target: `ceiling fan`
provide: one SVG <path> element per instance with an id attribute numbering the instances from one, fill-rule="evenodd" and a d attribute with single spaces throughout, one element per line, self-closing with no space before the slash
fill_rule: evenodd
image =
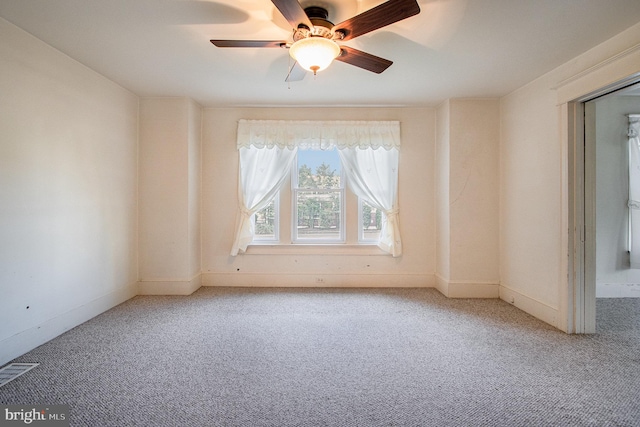
<path id="1" fill-rule="evenodd" d="M 288 48 L 292 58 L 296 61 L 289 71 L 286 81 L 302 80 L 308 71 L 315 73 L 328 67 L 334 59 L 380 74 L 391 65 L 392 61 L 343 45 L 339 45 L 337 41 L 347 41 L 367 33 L 418 14 L 420 10 L 417 0 L 390 0 L 336 25 L 328 20 L 328 10 L 319 6 L 302 7 L 297 0 L 271 0 L 275 6 L 293 28 L 293 41 L 237 40 L 210 40 L 215 46 L 223 48 L 233 47 L 240 48 Z"/>

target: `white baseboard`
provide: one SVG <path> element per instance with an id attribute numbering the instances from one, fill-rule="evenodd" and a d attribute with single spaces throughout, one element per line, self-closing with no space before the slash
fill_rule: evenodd
<path id="1" fill-rule="evenodd" d="M 144 280 L 138 282 L 138 295 L 190 295 L 202 286 L 202 274 L 198 274 L 191 279 L 163 280 Z"/>
<path id="2" fill-rule="evenodd" d="M 380 287 L 395 288 L 411 288 L 434 287 L 434 276 L 429 274 L 296 274 L 268 274 L 246 273 L 202 273 L 202 286 L 237 287 L 326 287 L 357 288 L 376 288 Z"/>
<path id="3" fill-rule="evenodd" d="M 596 298 L 640 298 L 640 284 L 597 284 L 596 289 Z"/>
<path id="4" fill-rule="evenodd" d="M 499 292 L 500 286 L 496 283 L 468 282 L 456 282 L 448 281 L 440 276 L 436 275 L 436 289 L 449 298 L 499 298 Z"/>
<path id="5" fill-rule="evenodd" d="M 515 306 L 525 312 L 559 329 L 558 320 L 559 314 L 558 309 L 550 306 L 542 302 L 527 296 L 506 286 L 500 286 L 500 299 L 501 299 Z"/>
<path id="6" fill-rule="evenodd" d="M 137 292 L 137 284 L 133 283 L 128 286 L 119 289 L 92 301 L 61 314 L 40 324 L 0 341 L 0 366 L 56 337 L 98 315 L 136 296 Z"/>

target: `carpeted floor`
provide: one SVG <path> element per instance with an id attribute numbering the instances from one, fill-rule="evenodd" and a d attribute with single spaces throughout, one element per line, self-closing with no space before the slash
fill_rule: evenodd
<path id="1" fill-rule="evenodd" d="M 640 299 L 598 300 L 598 334 L 572 337 L 556 330 L 500 300 L 448 300 L 433 289 L 388 290 L 202 288 L 190 297 L 136 297 L 15 360 L 40 363 L 39 367 L 0 388 L 0 404 L 69 404 L 72 426 L 640 426 Z"/>

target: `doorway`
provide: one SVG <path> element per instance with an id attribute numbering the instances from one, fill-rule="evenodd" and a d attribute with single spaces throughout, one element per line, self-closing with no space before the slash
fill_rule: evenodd
<path id="1" fill-rule="evenodd" d="M 574 246 L 578 269 L 574 270 L 577 284 L 575 297 L 575 333 L 596 333 L 596 298 L 613 298 L 640 296 L 640 269 L 631 269 L 630 264 L 629 210 L 626 204 L 629 198 L 628 143 L 629 114 L 640 113 L 640 84 L 636 82 L 581 101 L 576 111 L 582 113 L 583 137 L 584 143 L 582 147 L 576 147 L 576 160 L 584 163 L 576 168 L 582 176 L 576 181 L 582 181 L 581 200 L 576 200 L 576 229 L 580 230 Z"/>

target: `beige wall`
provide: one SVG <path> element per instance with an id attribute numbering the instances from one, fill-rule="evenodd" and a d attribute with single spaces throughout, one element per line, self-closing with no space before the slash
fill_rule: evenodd
<path id="1" fill-rule="evenodd" d="M 640 23 L 613 38 L 501 99 L 500 190 L 500 255 L 501 297 L 541 319 L 563 330 L 571 330 L 571 300 L 573 294 L 568 281 L 568 220 L 568 159 L 569 153 L 567 103 L 640 72 Z"/>
<path id="2" fill-rule="evenodd" d="M 0 18 L 0 219 L 0 365 L 67 330 L 135 295 L 137 275 L 137 97 Z"/>
<path id="3" fill-rule="evenodd" d="M 437 185 L 439 222 L 437 226 L 438 235 L 438 266 L 446 270 L 438 271 L 437 288 L 449 297 L 497 297 L 499 293 L 498 254 L 498 158 L 499 136 L 499 103 L 497 99 L 452 99 L 443 104 L 438 110 L 437 126 L 446 126 L 446 129 L 438 129 L 437 155 L 439 180 Z"/>
<path id="4" fill-rule="evenodd" d="M 201 273 L 201 220 L 200 216 L 201 210 L 201 165 L 202 161 L 201 154 L 202 130 L 202 108 L 194 102 L 189 102 L 188 154 L 188 197 L 189 205 L 188 214 L 189 244 L 188 242 L 189 253 L 188 257 L 190 263 L 188 273 L 188 278 L 193 278 Z"/>
<path id="5" fill-rule="evenodd" d="M 139 265 L 140 294 L 191 294 L 200 284 L 200 228 L 199 224 L 200 204 L 200 172 L 201 108 L 187 98 L 144 98 L 140 103 L 139 181 L 140 187 L 139 204 L 140 208 Z"/>
<path id="6" fill-rule="evenodd" d="M 450 247 L 450 217 L 449 213 L 450 163 L 450 101 L 448 100 L 439 106 L 437 110 L 436 127 L 437 131 L 436 136 L 436 198 L 435 202 L 437 211 L 436 234 L 437 247 L 436 254 L 436 277 L 447 283 L 451 280 L 450 263 L 451 252 Z"/>
<path id="7" fill-rule="evenodd" d="M 435 267 L 434 151 L 435 135 L 435 110 L 428 108 L 230 108 L 226 109 L 205 109 L 203 117 L 203 211 L 202 227 L 203 243 L 203 282 L 210 285 L 303 286 L 323 286 L 433 286 Z M 238 157 L 236 146 L 236 131 L 238 119 L 325 120 L 399 120 L 401 124 L 402 144 L 400 157 L 399 184 L 400 223 L 404 252 L 402 257 L 394 258 L 381 252 L 376 248 L 363 251 L 353 247 L 329 248 L 305 247 L 273 248 L 250 248 L 247 253 L 233 257 L 229 256 L 233 240 L 238 202 L 237 191 Z M 290 209 L 285 205 L 282 210 Z"/>
<path id="8" fill-rule="evenodd" d="M 455 282 L 464 282 L 476 284 L 497 284 L 499 280 L 498 273 L 498 192 L 499 104 L 497 99 L 463 99 L 451 101 L 450 126 L 450 183 L 451 245 L 452 256 L 451 263 L 451 280 Z"/>
<path id="9" fill-rule="evenodd" d="M 539 305 L 538 310 L 545 310 L 545 320 L 557 326 L 559 295 L 562 278 L 561 259 L 563 251 L 561 236 L 567 231 L 562 229 L 562 152 L 559 139 L 559 124 L 555 93 L 547 85 L 544 90 L 536 85 L 529 85 L 501 100 L 502 117 L 500 161 L 501 214 L 500 221 L 500 271 L 502 291 L 512 291 L 507 300 L 513 297 L 516 304 L 528 302 Z"/>

